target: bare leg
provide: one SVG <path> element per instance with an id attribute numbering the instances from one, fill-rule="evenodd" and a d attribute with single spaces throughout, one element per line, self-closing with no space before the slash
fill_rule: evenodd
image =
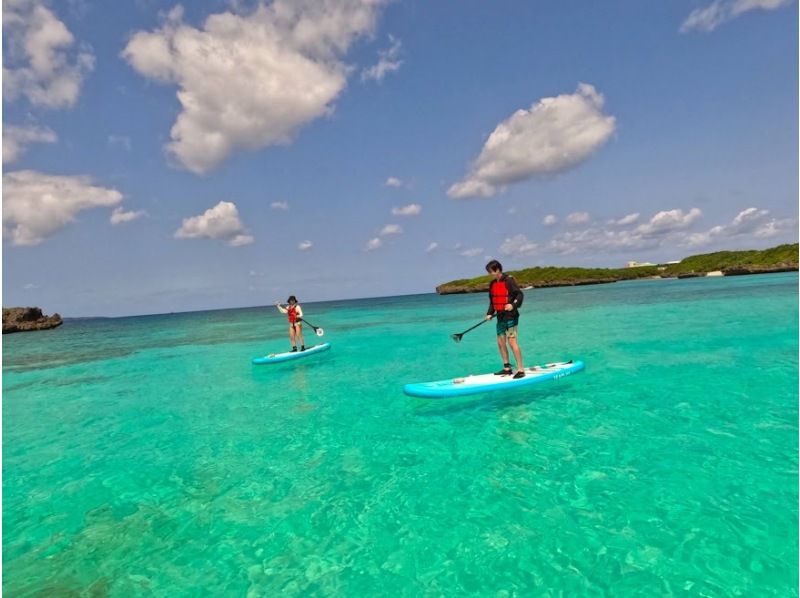
<path id="1" fill-rule="evenodd" d="M 292 348 L 296 346 L 295 333 L 295 329 L 293 325 L 289 325 L 289 335 Z"/>
<path id="2" fill-rule="evenodd" d="M 304 347 L 304 341 L 302 329 L 302 325 L 300 324 L 296 324 L 295 338 L 299 340 L 299 344 Z"/>
<path id="3" fill-rule="evenodd" d="M 515 336 L 508 339 L 509 345 L 510 345 L 516 360 L 517 368 L 518 371 L 523 371 L 524 369 L 521 351 L 518 344 L 517 337 Z"/>
<path id="4" fill-rule="evenodd" d="M 509 355 L 508 350 L 506 344 L 506 335 L 497 335 L 497 342 L 500 353 L 503 360 L 503 364 L 509 363 Z"/>

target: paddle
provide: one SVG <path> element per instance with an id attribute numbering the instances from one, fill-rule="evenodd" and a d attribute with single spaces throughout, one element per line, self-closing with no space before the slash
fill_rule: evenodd
<path id="1" fill-rule="evenodd" d="M 309 322 L 304 318 L 301 318 L 298 320 L 305 323 L 313 329 L 317 336 L 321 337 L 325 334 L 323 328 L 314 326 L 314 325 Z"/>
<path id="2" fill-rule="evenodd" d="M 489 320 L 485 319 L 461 333 L 452 334 L 451 337 L 456 343 L 460 342 L 462 337 L 467 333 L 483 324 Z"/>

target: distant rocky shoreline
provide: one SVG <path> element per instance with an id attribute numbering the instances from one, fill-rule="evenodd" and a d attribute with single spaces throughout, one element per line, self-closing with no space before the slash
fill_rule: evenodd
<path id="1" fill-rule="evenodd" d="M 657 274 L 650 276 L 635 278 L 639 280 L 646 279 L 676 279 L 722 276 L 738 276 L 747 275 L 798 271 L 798 267 L 794 265 L 782 265 L 773 267 L 767 266 L 735 267 L 718 271 L 700 272 L 684 272 L 676 274 Z M 632 280 L 631 278 L 610 276 L 606 278 L 596 278 L 588 279 L 582 278 L 548 281 L 519 281 L 524 288 L 543 288 L 605 284 L 613 283 L 625 280 Z M 466 282 L 464 283 L 445 283 L 436 287 L 436 293 L 442 295 L 487 292 L 489 288 L 489 282 L 473 283 Z"/>
<path id="2" fill-rule="evenodd" d="M 712 272 L 688 272 L 679 274 L 676 276 L 665 276 L 661 278 L 680 278 L 678 279 L 688 278 L 722 276 L 737 276 L 757 274 L 776 273 L 798 271 L 798 267 L 794 266 L 781 266 L 777 267 L 738 267 Z"/>
<path id="3" fill-rule="evenodd" d="M 45 330 L 54 328 L 63 324 L 63 320 L 57 312 L 51 316 L 45 316 L 42 312 L 41 308 L 35 307 L 2 308 L 2 333 L 5 334 L 28 331 Z"/>
<path id="4" fill-rule="evenodd" d="M 539 281 L 522 284 L 524 289 L 531 288 L 542 288 L 604 284 L 617 282 L 624 279 L 618 278 L 605 278 L 601 279 L 582 279 L 551 281 Z M 489 282 L 471 285 L 469 284 L 456 284 L 446 283 L 436 287 L 436 292 L 441 295 L 452 294 L 460 294 L 486 292 L 489 290 Z"/>

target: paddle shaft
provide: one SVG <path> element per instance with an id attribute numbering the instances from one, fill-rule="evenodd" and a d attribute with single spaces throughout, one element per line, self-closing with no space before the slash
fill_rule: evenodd
<path id="1" fill-rule="evenodd" d="M 319 327 L 314 326 L 314 325 L 309 322 L 304 318 L 300 318 L 299 321 L 308 324 L 312 329 L 316 331 Z"/>
<path id="2" fill-rule="evenodd" d="M 463 332 L 456 335 L 455 336 L 461 337 L 470 331 L 471 331 L 490 320 L 484 319 L 482 321 L 469 328 Z"/>

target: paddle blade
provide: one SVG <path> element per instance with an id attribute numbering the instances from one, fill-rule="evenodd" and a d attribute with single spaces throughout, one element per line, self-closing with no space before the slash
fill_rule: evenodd
<path id="1" fill-rule="evenodd" d="M 321 328 L 317 328 L 315 331 L 315 332 L 318 337 L 322 337 L 324 334 L 324 330 Z"/>
<path id="2" fill-rule="evenodd" d="M 463 335 L 463 334 L 458 333 L 456 334 L 452 334 L 451 337 L 456 343 L 460 342 Z"/>

